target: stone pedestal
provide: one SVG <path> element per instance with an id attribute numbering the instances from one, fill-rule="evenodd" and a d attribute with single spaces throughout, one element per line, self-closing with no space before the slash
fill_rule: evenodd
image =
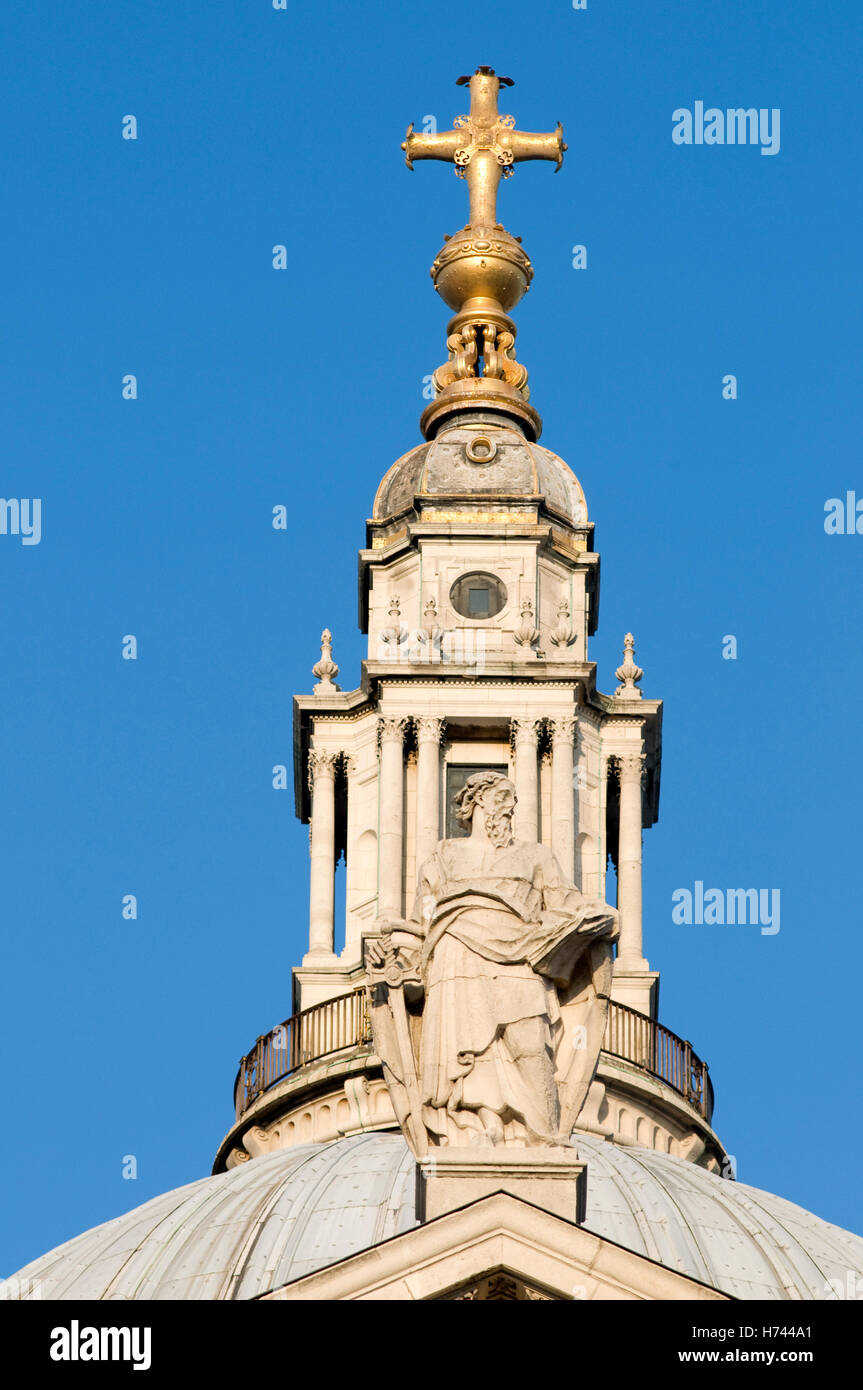
<path id="1" fill-rule="evenodd" d="M 498 1192 L 505 1192 L 547 1212 L 577 1224 L 583 1222 L 586 1210 L 587 1164 L 579 1160 L 575 1148 L 465 1148 L 440 1149 L 417 1163 L 417 1220 L 427 1222 Z"/>
<path id="2" fill-rule="evenodd" d="M 620 957 L 615 963 L 611 989 L 611 997 L 613 1001 L 627 1006 L 653 1019 L 658 1018 L 659 972 L 647 970 L 629 970 L 621 966 Z"/>

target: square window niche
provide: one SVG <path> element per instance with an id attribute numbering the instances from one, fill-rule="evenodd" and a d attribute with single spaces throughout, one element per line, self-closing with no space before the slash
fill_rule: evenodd
<path id="1" fill-rule="evenodd" d="M 509 775 L 508 766 L 485 763 L 479 764 L 447 764 L 446 772 L 445 838 L 460 838 L 469 834 L 469 830 L 458 822 L 455 815 L 454 798 L 462 789 L 470 776 L 476 773 L 491 771 L 498 772 L 505 776 Z"/>
<path id="2" fill-rule="evenodd" d="M 490 616 L 490 591 L 487 587 L 471 587 L 468 591 L 468 615 L 476 618 L 486 618 Z"/>

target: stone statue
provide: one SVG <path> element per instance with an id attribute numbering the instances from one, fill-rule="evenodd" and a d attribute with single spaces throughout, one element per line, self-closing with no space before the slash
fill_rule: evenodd
<path id="1" fill-rule="evenodd" d="M 468 837 L 442 841 L 419 871 L 416 901 L 408 921 L 379 920 L 380 938 L 366 943 L 373 1036 L 398 1119 L 417 1158 L 427 1157 L 430 1148 L 469 1146 L 566 1146 L 593 1078 L 604 1033 L 611 979 L 612 944 L 619 933 L 617 911 L 603 901 L 587 899 L 565 878 L 552 852 L 541 844 L 512 839 L 515 787 L 502 773 L 487 771 L 472 775 L 455 799 L 457 819 L 471 830 Z"/>

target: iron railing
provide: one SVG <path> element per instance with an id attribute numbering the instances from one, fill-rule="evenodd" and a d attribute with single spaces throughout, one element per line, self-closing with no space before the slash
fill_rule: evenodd
<path id="1" fill-rule="evenodd" d="M 261 1035 L 250 1053 L 241 1059 L 235 1090 L 235 1105 L 237 1120 L 258 1096 L 284 1078 L 313 1062 L 348 1048 L 355 1048 L 371 1042 L 371 1031 L 365 987 L 360 987 L 350 992 L 294 1014 L 267 1034 Z"/>
<path id="2" fill-rule="evenodd" d="M 260 1036 L 251 1052 L 241 1059 L 235 1090 L 236 1115 L 238 1120 L 258 1096 L 304 1066 L 346 1049 L 354 1049 L 371 1043 L 371 1031 L 365 987 L 358 988 L 293 1015 L 268 1033 Z M 713 1092 L 706 1064 L 697 1057 L 688 1041 L 683 1040 L 659 1023 L 625 1005 L 611 1001 L 603 1043 L 603 1051 L 635 1065 L 666 1082 L 710 1121 L 713 1107 Z"/>
<path id="3" fill-rule="evenodd" d="M 690 1043 L 682 1039 L 658 1022 L 625 1005 L 611 1001 L 603 1043 L 603 1051 L 634 1064 L 662 1080 L 676 1090 L 709 1121 L 713 1111 L 713 1090 L 706 1065 L 695 1053 Z"/>

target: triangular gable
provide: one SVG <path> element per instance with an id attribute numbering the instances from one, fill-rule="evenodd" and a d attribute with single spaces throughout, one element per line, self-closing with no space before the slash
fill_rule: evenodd
<path id="1" fill-rule="evenodd" d="M 263 1300 L 315 1301 L 460 1299 L 488 1302 L 503 1298 L 522 1300 L 727 1300 L 721 1292 L 501 1191 L 261 1296 Z"/>

